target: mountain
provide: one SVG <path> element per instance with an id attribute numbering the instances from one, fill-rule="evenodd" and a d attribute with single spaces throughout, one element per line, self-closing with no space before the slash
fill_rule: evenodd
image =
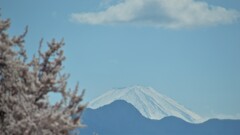
<path id="1" fill-rule="evenodd" d="M 166 117 L 160 120 L 154 120 L 143 117 L 141 113 L 131 104 L 123 100 L 117 100 L 109 104 L 104 106 L 97 109 L 93 109 L 87 108 L 83 114 L 82 122 L 87 125 L 85 128 L 77 129 L 80 130 L 80 134 L 88 135 L 92 135 L 96 133 L 100 135 L 240 135 L 240 120 L 216 120 L 218 119 L 209 120 L 203 123 L 197 124 L 189 123 L 179 118 L 172 116 Z"/>
<path id="2" fill-rule="evenodd" d="M 184 107 L 184 106 L 179 104 L 175 101 L 172 99 L 157 92 L 157 91 L 150 87 L 136 86 L 131 86 L 133 87 L 129 87 L 118 89 L 114 89 L 107 92 L 94 100 L 89 104 L 88 108 L 95 109 L 109 104 L 117 100 L 123 100 L 133 105 L 144 117 L 155 120 L 159 120 L 165 117 L 170 116 L 174 116 L 182 119 L 188 122 L 193 123 L 197 123 L 202 122 L 202 118 L 200 116 Z"/>

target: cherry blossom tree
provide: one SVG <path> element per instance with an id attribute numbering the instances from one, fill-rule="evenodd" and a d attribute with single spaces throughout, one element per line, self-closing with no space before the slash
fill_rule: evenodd
<path id="1" fill-rule="evenodd" d="M 40 42 L 38 53 L 29 60 L 24 46 L 24 38 L 27 33 L 27 27 L 23 34 L 18 36 L 9 36 L 8 31 L 10 24 L 10 19 L 5 20 L 0 18 L 0 134 L 3 135 L 65 135 L 70 134 L 70 131 L 83 126 L 80 122 L 80 117 L 86 105 L 80 104 L 81 103 L 84 91 L 80 94 L 78 94 L 78 86 L 77 84 L 74 90 L 67 90 L 67 80 L 69 75 L 61 73 L 62 64 L 65 59 L 62 47 L 65 43 L 62 41 L 58 42 L 54 40 L 48 43 L 48 49 L 43 52 L 41 48 L 43 41 Z M 50 93 L 60 94 L 62 98 L 59 102 L 52 104 L 48 102 L 49 94 Z"/>

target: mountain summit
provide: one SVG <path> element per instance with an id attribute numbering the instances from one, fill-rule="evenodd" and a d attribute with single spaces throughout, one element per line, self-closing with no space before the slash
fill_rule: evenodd
<path id="1" fill-rule="evenodd" d="M 133 87 L 129 87 L 118 89 L 113 89 L 100 96 L 94 100 L 90 102 L 88 108 L 95 109 L 96 109 L 109 104 L 117 100 L 123 100 L 131 104 L 145 117 L 150 119 L 159 120 L 165 117 L 170 116 L 174 116 L 182 119 L 188 122 L 193 123 L 197 123 L 202 122 L 202 118 L 200 116 L 193 112 L 187 109 L 182 105 L 178 104 L 177 102 L 172 99 L 157 92 L 157 91 L 150 87 L 136 86 L 131 86 Z"/>

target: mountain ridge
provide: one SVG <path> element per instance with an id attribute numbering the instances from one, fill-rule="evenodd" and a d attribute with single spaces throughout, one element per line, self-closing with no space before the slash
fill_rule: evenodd
<path id="1" fill-rule="evenodd" d="M 143 117 L 137 109 L 131 104 L 123 100 L 117 100 L 110 104 L 96 109 L 87 108 L 83 114 L 82 122 L 88 126 L 85 128 L 78 129 L 81 134 L 90 135 L 94 133 L 108 135 L 161 135 L 159 134 L 168 135 L 227 135 L 240 135 L 240 120 L 224 120 L 212 119 L 202 123 L 193 124 L 185 121 L 179 118 L 173 116 L 169 116 L 164 118 L 160 120 L 153 120 Z"/>
<path id="2" fill-rule="evenodd" d="M 145 117 L 150 119 L 159 120 L 165 117 L 170 116 L 175 116 L 180 118 L 188 122 L 195 123 L 199 123 L 203 121 L 203 119 L 197 114 L 191 111 L 178 103 L 172 99 L 166 96 L 161 94 L 155 90 L 151 87 L 145 87 L 137 85 L 138 86 L 127 87 L 119 89 L 113 89 L 109 91 L 98 97 L 92 101 L 90 103 L 88 108 L 95 109 L 96 109 L 105 105 L 111 104 L 113 102 L 117 100 L 123 100 L 131 104 Z"/>

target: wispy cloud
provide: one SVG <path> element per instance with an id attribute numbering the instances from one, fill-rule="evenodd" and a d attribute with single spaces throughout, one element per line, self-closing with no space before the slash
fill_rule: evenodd
<path id="1" fill-rule="evenodd" d="M 188 0 L 124 0 L 124 1 L 115 5 L 110 6 L 103 11 L 98 12 L 94 12 L 74 13 L 71 15 L 71 19 L 77 22 L 95 25 L 102 24 L 129 24 L 151 26 L 157 27 L 174 28 L 195 27 L 204 26 L 208 26 L 220 24 L 227 24 L 232 23 L 240 18 L 240 14 L 238 11 L 231 9 L 227 9 L 223 7 L 217 6 L 212 6 L 207 3 L 202 1 Z"/>
<path id="2" fill-rule="evenodd" d="M 211 119 L 227 119 L 236 120 L 240 120 L 240 114 L 239 113 L 235 114 L 224 114 L 216 113 L 212 113 L 211 116 L 210 116 L 203 118 L 203 122 L 204 121 Z"/>

